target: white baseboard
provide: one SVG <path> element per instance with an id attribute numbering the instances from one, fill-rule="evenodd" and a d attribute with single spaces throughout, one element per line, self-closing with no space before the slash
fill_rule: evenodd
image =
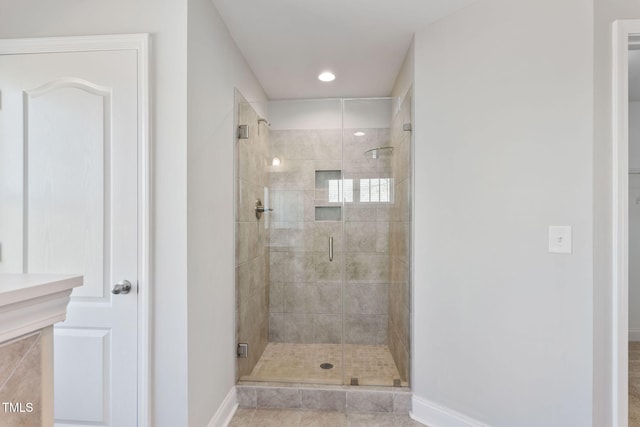
<path id="1" fill-rule="evenodd" d="M 633 342 L 640 341 L 640 329 L 632 328 L 630 328 L 629 331 L 629 336 L 628 340 Z"/>
<path id="2" fill-rule="evenodd" d="M 490 427 L 489 425 L 476 420 L 458 412 L 422 398 L 413 395 L 412 400 L 412 409 L 410 416 L 415 420 L 430 427 Z"/>
<path id="3" fill-rule="evenodd" d="M 208 427 L 225 427 L 229 424 L 235 413 L 238 407 L 236 391 L 236 387 L 234 385 L 208 424 Z"/>

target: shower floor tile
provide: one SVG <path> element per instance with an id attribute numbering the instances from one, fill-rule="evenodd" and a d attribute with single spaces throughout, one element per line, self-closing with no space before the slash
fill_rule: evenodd
<path id="1" fill-rule="evenodd" d="M 387 346 L 361 345 L 344 345 L 344 376 L 342 366 L 342 344 L 313 344 L 269 343 L 250 375 L 244 376 L 240 380 L 249 381 L 262 381 L 329 384 L 351 384 L 351 378 L 358 378 L 358 385 L 369 385 L 392 386 L 394 379 L 400 379 L 396 365 Z M 323 369 L 319 366 L 324 363 L 334 364 L 332 369 Z M 406 382 L 402 381 L 401 386 L 407 386 Z"/>

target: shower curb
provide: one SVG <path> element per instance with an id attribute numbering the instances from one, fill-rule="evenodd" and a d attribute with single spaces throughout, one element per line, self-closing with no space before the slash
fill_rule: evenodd
<path id="1" fill-rule="evenodd" d="M 407 387 L 398 387 L 392 388 L 386 387 L 313 385 L 305 384 L 266 384 L 239 382 L 236 387 L 238 406 L 244 408 L 294 409 L 305 410 L 368 413 L 390 413 L 408 415 L 411 409 L 411 390 Z"/>

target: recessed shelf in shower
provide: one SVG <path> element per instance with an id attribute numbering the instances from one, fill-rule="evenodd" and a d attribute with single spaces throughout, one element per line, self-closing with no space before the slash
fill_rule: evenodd
<path id="1" fill-rule="evenodd" d="M 343 187 L 341 170 L 315 170 L 315 221 L 341 221 L 342 217 L 342 211 L 341 206 L 337 204 L 342 201 L 342 195 Z M 337 205 L 332 205 L 334 203 Z"/>

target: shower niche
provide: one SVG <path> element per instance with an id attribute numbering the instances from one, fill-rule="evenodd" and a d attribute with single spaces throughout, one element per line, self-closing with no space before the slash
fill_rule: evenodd
<path id="1" fill-rule="evenodd" d="M 315 170 L 315 221 L 341 221 L 342 217 L 342 170 Z"/>
<path id="2" fill-rule="evenodd" d="M 237 380 L 348 385 L 407 386 L 409 380 L 410 336 L 410 225 L 411 133 L 402 129 L 410 120 L 410 95 L 401 100 L 388 98 L 273 101 L 260 105 L 247 102 L 237 93 L 237 126 L 248 125 L 248 139 L 236 138 L 236 344 L 248 343 L 248 356 L 238 359 Z M 255 215 L 255 201 L 259 197 L 264 203 L 265 214 L 258 220 Z M 268 117 L 271 126 L 258 122 L 258 117 Z"/>

